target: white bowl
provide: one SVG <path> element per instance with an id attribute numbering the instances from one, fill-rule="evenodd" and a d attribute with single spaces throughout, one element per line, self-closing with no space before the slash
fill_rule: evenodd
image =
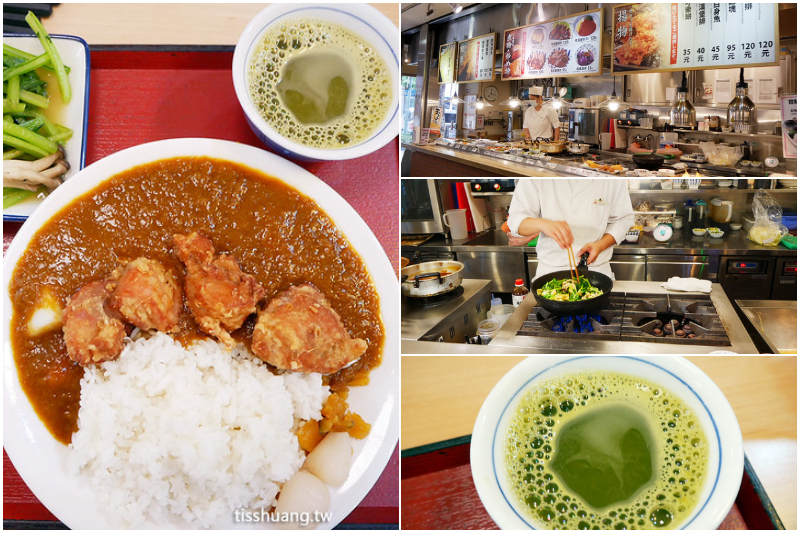
<path id="1" fill-rule="evenodd" d="M 385 328 L 382 365 L 371 372 L 369 386 L 351 388 L 348 399 L 351 409 L 373 425 L 367 439 L 355 441 L 350 475 L 342 487 L 331 487 L 331 519 L 320 526 L 330 528 L 345 518 L 363 499 L 381 475 L 397 444 L 399 435 L 399 331 L 394 325 L 399 323 L 399 297 L 396 274 L 381 245 L 365 222 L 350 205 L 329 186 L 297 165 L 269 152 L 239 143 L 210 139 L 170 139 L 136 146 L 116 153 L 92 164 L 54 191 L 22 226 L 6 252 L 3 267 L 5 286 L 3 298 L 3 410 L 4 448 L 25 483 L 51 512 L 72 529 L 110 529 L 114 527 L 98 504 L 96 496 L 86 478 L 73 476 L 66 469 L 67 447 L 55 440 L 35 413 L 20 385 L 9 339 L 11 310 L 9 286 L 14 268 L 37 231 L 52 217 L 78 197 L 94 189 L 114 175 L 138 165 L 178 156 L 205 156 L 239 163 L 278 179 L 315 201 L 331 219 L 361 257 L 369 272 L 380 299 L 381 318 Z M 232 511 L 228 529 L 247 527 L 247 523 L 234 524 Z M 175 524 L 148 524 L 148 528 L 173 528 Z"/>
<path id="2" fill-rule="evenodd" d="M 696 228 L 692 229 L 693 234 L 697 236 L 702 236 L 706 234 L 707 232 L 705 228 Z"/>
<path id="3" fill-rule="evenodd" d="M 483 404 L 476 421 L 471 441 L 470 459 L 473 479 L 481 501 L 496 524 L 502 529 L 526 530 L 535 528 L 514 495 L 504 467 L 505 437 L 516 407 L 529 389 L 536 383 L 571 372 L 586 370 L 607 370 L 641 377 L 662 386 L 681 398 L 694 411 L 710 442 L 707 475 L 695 510 L 684 522 L 674 524 L 675 528 L 714 530 L 724 520 L 732 506 L 738 493 L 743 471 L 744 455 L 741 431 L 734 413 L 726 398 L 714 382 L 697 367 L 682 357 L 666 356 L 633 357 L 593 356 L 576 357 L 554 356 L 537 356 L 528 358 L 509 371 L 495 386 Z"/>
<path id="4" fill-rule="evenodd" d="M 720 238 L 725 235 L 724 234 L 725 232 L 719 228 L 708 228 L 707 231 L 709 236 L 713 238 Z"/>
<path id="5" fill-rule="evenodd" d="M 61 109 L 54 121 L 71 129 L 73 134 L 64 147 L 65 157 L 70 166 L 63 179 L 69 179 L 76 174 L 84 167 L 89 104 L 90 74 L 90 52 L 88 44 L 79 37 L 64 35 L 50 35 L 65 65 L 70 67 L 69 79 L 72 95 L 70 102 Z M 3 210 L 3 219 L 11 221 L 24 221 L 44 200 L 38 195 L 27 200 Z M 3 35 L 3 43 L 39 56 L 44 51 L 38 39 L 32 35 Z M 60 90 L 56 86 L 48 88 L 53 102 L 60 102 Z"/>
<path id="6" fill-rule="evenodd" d="M 235 48 L 232 66 L 234 88 L 249 125 L 258 138 L 272 149 L 294 159 L 308 161 L 345 160 L 365 156 L 383 147 L 398 135 L 399 119 L 399 47 L 396 37 L 398 29 L 392 22 L 376 9 L 366 4 L 312 4 L 278 3 L 269 6 L 256 15 L 243 32 Z M 247 67 L 267 28 L 284 20 L 301 17 L 327 20 L 352 30 L 374 46 L 383 59 L 391 73 L 392 100 L 385 118 L 368 139 L 351 147 L 336 149 L 322 149 L 310 147 L 287 139 L 270 126 L 257 110 L 250 97 L 246 81 Z"/>

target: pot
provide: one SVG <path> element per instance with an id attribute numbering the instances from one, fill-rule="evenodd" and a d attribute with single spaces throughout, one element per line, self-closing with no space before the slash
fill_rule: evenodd
<path id="1" fill-rule="evenodd" d="M 401 290 L 403 295 L 409 297 L 428 297 L 443 294 L 453 290 L 462 284 L 464 264 L 456 261 L 434 261 L 407 266 L 401 270 Z"/>
<path id="2" fill-rule="evenodd" d="M 599 272 L 589 270 L 585 262 L 589 253 L 582 255 L 578 270 L 580 275 L 588 278 L 590 284 L 602 290 L 602 295 L 587 300 L 571 301 L 562 301 L 550 300 L 539 295 L 538 291 L 548 282 L 554 279 L 569 279 L 572 271 L 568 270 L 557 271 L 547 274 L 533 281 L 531 290 L 539 306 L 552 313 L 559 316 L 572 316 L 584 314 L 602 307 L 608 302 L 614 282 L 607 276 Z"/>
<path id="3" fill-rule="evenodd" d="M 661 168 L 666 158 L 662 155 L 658 155 L 653 152 L 649 154 L 634 154 L 632 157 L 633 162 L 640 168 L 651 170 L 657 170 Z"/>
<path id="4" fill-rule="evenodd" d="M 588 153 L 590 149 L 590 145 L 588 144 L 574 143 L 570 143 L 567 147 L 568 151 L 573 154 L 583 154 Z"/>

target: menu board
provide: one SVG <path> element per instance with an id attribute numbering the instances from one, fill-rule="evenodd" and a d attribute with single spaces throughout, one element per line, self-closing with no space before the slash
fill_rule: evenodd
<path id="1" fill-rule="evenodd" d="M 501 77 L 504 80 L 554 77 L 600 75 L 602 71 L 602 49 L 603 9 L 599 9 L 504 31 L 503 58 Z"/>
<path id="2" fill-rule="evenodd" d="M 643 4 L 627 4 L 614 7 L 612 73 L 657 72 L 778 65 L 778 5 L 774 3 L 647 3 Z"/>
<path id="3" fill-rule="evenodd" d="M 458 54 L 456 82 L 461 83 L 490 81 L 494 81 L 495 46 L 496 34 L 493 33 L 458 42 Z"/>
<path id="4" fill-rule="evenodd" d="M 455 68 L 457 56 L 457 42 L 440 45 L 439 57 L 438 84 L 454 83 L 455 79 Z"/>

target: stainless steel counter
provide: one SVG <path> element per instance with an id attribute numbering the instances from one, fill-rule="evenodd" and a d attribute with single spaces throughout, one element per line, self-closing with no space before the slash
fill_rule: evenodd
<path id="1" fill-rule="evenodd" d="M 727 232 L 721 239 L 713 239 L 707 236 L 698 238 L 687 229 L 676 230 L 672 239 L 667 243 L 658 243 L 650 234 L 642 233 L 638 243 L 623 243 L 614 247 L 614 256 L 629 255 L 709 255 L 713 256 L 730 255 L 796 256 L 798 252 L 780 246 L 774 247 L 759 245 L 749 240 L 744 230 Z M 418 250 L 437 252 L 496 252 L 516 254 L 536 254 L 536 247 L 524 246 L 508 247 L 508 239 L 502 230 L 489 230 L 485 232 L 471 234 L 467 239 L 453 241 L 438 235 L 420 246 L 401 246 L 401 252 L 412 253 Z"/>
<path id="2" fill-rule="evenodd" d="M 572 339 L 552 337 L 517 336 L 517 333 L 537 302 L 532 294 L 528 295 L 488 345 L 494 347 L 523 348 L 531 349 L 531 353 L 593 353 L 640 354 L 675 353 L 679 354 L 706 353 L 723 350 L 743 354 L 752 354 L 758 352 L 732 305 L 719 284 L 712 284 L 711 299 L 717 311 L 731 343 L 730 347 L 671 344 L 652 342 L 632 342 Z M 665 294 L 669 293 L 657 282 L 645 282 L 619 281 L 614 283 L 613 292 Z M 671 290 L 670 295 L 690 296 L 694 293 L 677 293 Z"/>
<path id="3" fill-rule="evenodd" d="M 439 331 L 434 328 L 440 325 L 444 325 L 448 327 L 455 321 L 462 331 L 453 331 L 453 337 L 457 334 L 459 341 L 463 339 L 464 334 L 474 336 L 478 321 L 485 319 L 491 297 L 491 282 L 487 280 L 464 279 L 461 284 L 464 289 L 464 294 L 451 300 L 432 307 L 419 307 L 411 305 L 404 298 L 401 304 L 401 340 L 418 340 L 429 334 L 439 337 Z M 463 315 L 468 317 L 465 324 L 462 319 Z"/>
<path id="4" fill-rule="evenodd" d="M 760 336 L 774 354 L 797 354 L 797 301 L 747 300 L 736 300 L 736 303 L 749 321 L 750 330 Z"/>

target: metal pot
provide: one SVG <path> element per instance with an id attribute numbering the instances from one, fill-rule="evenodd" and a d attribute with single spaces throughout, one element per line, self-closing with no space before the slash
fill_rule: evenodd
<path id="1" fill-rule="evenodd" d="M 434 261 L 407 266 L 401 270 L 401 291 L 404 296 L 411 297 L 428 297 L 446 293 L 457 288 L 462 284 L 464 264 L 456 261 Z"/>
<path id="2" fill-rule="evenodd" d="M 549 154 L 559 153 L 563 152 L 565 148 L 565 143 L 560 141 L 549 141 L 548 139 L 539 138 L 537 141 L 539 149 L 544 153 L 551 153 Z"/>
<path id="3" fill-rule="evenodd" d="M 570 143 L 567 148 L 568 152 L 574 154 L 583 154 L 588 153 L 590 149 L 590 145 L 588 144 L 574 143 Z"/>

